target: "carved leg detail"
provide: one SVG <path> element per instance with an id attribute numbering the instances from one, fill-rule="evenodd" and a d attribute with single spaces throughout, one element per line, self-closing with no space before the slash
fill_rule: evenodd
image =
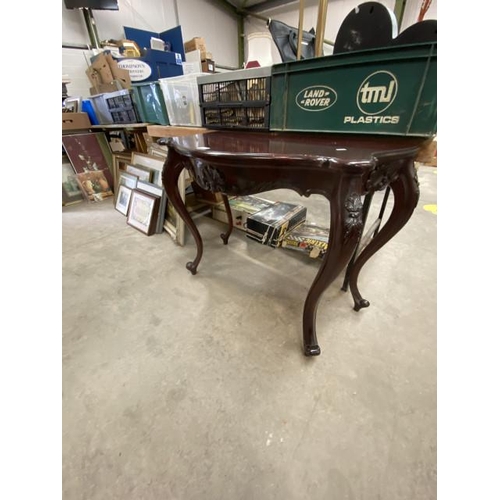
<path id="1" fill-rule="evenodd" d="M 373 193 L 368 193 L 365 197 L 363 204 L 362 227 L 360 237 L 357 244 L 354 252 L 350 260 L 346 269 L 343 284 L 341 290 L 346 292 L 348 290 L 348 286 L 350 273 L 358 252 L 359 246 L 361 242 L 364 228 L 365 228 L 366 222 L 369 212 L 373 196 Z"/>
<path id="2" fill-rule="evenodd" d="M 228 245 L 228 240 L 232 232 L 233 226 L 233 220 L 230 205 L 227 196 L 228 195 L 222 194 L 224 205 L 228 219 L 228 225 L 229 225 L 228 229 L 225 233 L 221 233 L 220 237 L 223 241 L 224 245 Z"/>
<path id="3" fill-rule="evenodd" d="M 303 333 L 304 355 L 309 356 L 319 355 L 321 350 L 317 340 L 315 326 L 317 307 L 322 294 L 346 266 L 353 253 L 358 241 L 363 224 L 362 217 L 362 205 L 360 196 L 356 194 L 348 195 L 343 189 L 340 194 L 333 196 L 330 200 L 330 232 L 327 252 L 323 258 L 322 264 L 310 289 L 304 305 L 303 322 Z"/>
<path id="4" fill-rule="evenodd" d="M 194 261 L 186 263 L 186 268 L 194 275 L 196 274 L 198 265 L 201 259 L 203 251 L 203 244 L 200 234 L 185 205 L 180 195 L 178 187 L 178 180 L 183 170 L 183 166 L 177 153 L 170 148 L 167 159 L 163 167 L 162 178 L 163 185 L 167 193 L 168 200 L 173 206 L 190 231 L 196 243 L 197 249 L 197 253 Z"/>
<path id="5" fill-rule="evenodd" d="M 358 279 L 360 271 L 368 260 L 381 248 L 402 229 L 410 218 L 417 204 L 419 197 L 418 179 L 413 165 L 413 161 L 408 161 L 401 171 L 398 177 L 390 185 L 394 195 L 394 204 L 392 212 L 388 220 L 357 258 L 351 270 L 349 281 L 349 285 L 354 301 L 354 310 L 358 311 L 362 308 L 369 306 L 369 302 L 361 297 L 358 287 Z"/>

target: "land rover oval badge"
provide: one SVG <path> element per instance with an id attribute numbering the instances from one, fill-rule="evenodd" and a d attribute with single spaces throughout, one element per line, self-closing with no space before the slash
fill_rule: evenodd
<path id="1" fill-rule="evenodd" d="M 296 97 L 296 104 L 302 109 L 306 111 L 323 111 L 331 107 L 337 101 L 337 94 L 335 90 L 327 86 L 319 85 L 311 86 L 304 89 L 299 92 Z"/>

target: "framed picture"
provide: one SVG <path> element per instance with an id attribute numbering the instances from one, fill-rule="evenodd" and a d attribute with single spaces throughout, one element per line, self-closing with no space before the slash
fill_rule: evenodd
<path id="1" fill-rule="evenodd" d="M 136 152 L 132 152 L 131 162 L 133 165 L 145 167 L 153 171 L 152 179 L 153 180 L 149 181 L 162 187 L 162 172 L 165 159 L 160 157 Z"/>
<path id="2" fill-rule="evenodd" d="M 120 185 L 118 191 L 116 199 L 115 208 L 121 213 L 127 217 L 131 198 L 132 190 L 124 185 Z"/>
<path id="3" fill-rule="evenodd" d="M 164 227 L 165 231 L 171 236 L 175 243 L 183 247 L 185 243 L 185 224 L 171 203 L 167 198 L 166 217 Z M 184 169 L 178 180 L 178 187 L 180 196 L 184 204 L 186 204 L 186 189 L 190 186 L 191 180 L 188 170 Z"/>
<path id="4" fill-rule="evenodd" d="M 139 180 L 137 176 L 127 172 L 123 171 L 122 170 L 119 174 L 119 178 L 118 185 L 123 185 L 131 189 L 135 189 Z"/>
<path id="5" fill-rule="evenodd" d="M 135 190 L 133 190 L 131 196 L 129 209 L 127 219 L 127 223 L 141 232 L 149 236 L 155 233 L 156 223 L 160 201 L 160 199 L 153 195 Z"/>
<path id="6" fill-rule="evenodd" d="M 64 206 L 69 205 L 80 202 L 84 201 L 84 196 L 80 188 L 76 178 L 76 174 L 69 160 L 63 157 L 62 164 L 62 205 Z"/>
<path id="7" fill-rule="evenodd" d="M 106 198 L 113 196 L 113 192 L 103 171 L 92 171 L 90 172 L 76 173 L 76 180 L 86 199 L 91 202 L 103 201 Z"/>
<path id="8" fill-rule="evenodd" d="M 64 108 L 66 112 L 79 113 L 81 112 L 82 101 L 81 97 L 67 97 L 64 101 Z"/>
<path id="9" fill-rule="evenodd" d="M 105 143 L 105 135 L 102 131 L 98 133 L 85 133 L 62 135 L 62 142 L 64 149 L 74 169 L 77 174 L 86 172 L 101 171 L 105 176 L 110 187 L 114 187 L 113 176 L 111 171 L 112 165 L 108 162 L 112 159 L 108 151 L 104 152 L 103 147 Z"/>
<path id="10" fill-rule="evenodd" d="M 145 167 L 128 164 L 126 167 L 126 172 L 134 175 L 138 177 L 139 180 L 142 180 L 147 182 L 151 182 L 152 178 L 152 171 L 149 169 Z"/>
<path id="11" fill-rule="evenodd" d="M 154 231 L 158 234 L 162 234 L 164 228 L 167 200 L 166 192 L 164 188 L 155 184 L 144 181 L 138 180 L 136 187 L 137 190 L 145 192 L 151 194 L 160 198 L 160 202 L 157 220 L 156 230 Z"/>
<path id="12" fill-rule="evenodd" d="M 114 180 L 116 184 L 118 184 L 120 175 L 121 172 L 126 170 L 126 165 L 131 163 L 131 158 L 132 154 L 130 153 L 121 152 L 117 153 L 115 151 L 112 155 L 112 171 Z"/>

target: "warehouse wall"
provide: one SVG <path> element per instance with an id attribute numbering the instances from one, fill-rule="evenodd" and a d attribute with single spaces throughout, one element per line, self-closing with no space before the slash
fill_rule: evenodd
<path id="1" fill-rule="evenodd" d="M 216 63 L 231 67 L 238 67 L 237 18 L 213 0 L 119 0 L 119 11 L 93 11 L 97 29 L 100 40 L 124 38 L 123 25 L 158 32 L 165 31 L 180 24 L 185 41 L 197 36 L 204 36 L 208 51 L 213 53 Z M 89 83 L 85 74 L 92 51 L 62 48 L 62 74 L 68 76 L 71 82 L 68 86 L 68 92 L 72 95 L 88 96 Z M 90 43 L 82 11 L 66 9 L 62 0 L 62 44 L 87 45 Z"/>
<path id="2" fill-rule="evenodd" d="M 359 0 L 329 0 L 328 5 L 325 32 L 325 39 L 334 42 L 341 24 L 350 11 L 363 2 Z M 281 21 L 293 27 L 298 27 L 299 17 L 299 2 L 297 1 L 278 8 L 266 10 L 261 10 L 257 13 L 267 18 Z M 317 29 L 318 0 L 304 0 L 303 30 L 307 31 L 311 28 Z M 405 11 L 400 31 L 406 27 L 416 22 L 418 17 L 422 0 L 407 0 Z M 245 36 L 258 32 L 270 34 L 265 21 L 252 17 L 246 17 L 245 22 Z M 424 19 L 437 19 L 437 0 L 433 0 Z M 272 42 L 271 52 L 273 63 L 281 62 L 280 54 Z M 394 11 L 395 0 L 377 0 Z M 331 53 L 333 49 L 332 45 L 325 44 L 324 49 L 325 54 Z M 248 54 L 248 41 L 245 45 L 246 55 Z"/>
<path id="3" fill-rule="evenodd" d="M 184 41 L 197 36 L 205 37 L 208 50 L 212 52 L 217 64 L 238 68 L 237 18 L 215 0 L 120 0 L 120 11 L 93 11 L 100 40 L 123 38 L 123 26 L 127 26 L 161 32 L 181 24 Z M 68 75 L 72 82 L 68 85 L 69 94 L 87 96 L 89 85 L 85 72 L 92 52 L 87 50 L 63 49 L 62 48 L 62 73 Z M 90 44 L 83 16 L 80 11 L 67 10 L 62 0 L 62 44 Z M 340 26 L 347 14 L 361 2 L 357 0 L 329 0 L 324 38 L 333 42 Z M 292 26 L 298 26 L 299 1 L 284 6 L 259 12 L 262 16 L 282 21 Z M 262 33 L 269 36 L 269 31 L 265 21 L 252 17 L 245 17 L 245 49 L 248 56 L 248 35 Z M 407 0 L 400 31 L 417 21 L 422 0 Z M 304 19 L 304 29 L 316 28 L 318 0 L 305 0 Z M 273 64 L 281 61 L 279 54 L 272 40 L 267 46 Z M 424 19 L 437 19 L 437 0 L 433 0 Z M 395 0 L 378 0 L 390 9 L 394 10 Z M 324 49 L 325 54 L 331 53 L 332 49 L 331 45 L 325 44 Z"/>

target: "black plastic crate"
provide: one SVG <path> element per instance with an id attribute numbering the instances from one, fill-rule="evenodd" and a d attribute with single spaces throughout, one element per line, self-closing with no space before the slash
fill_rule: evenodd
<path id="1" fill-rule="evenodd" d="M 271 67 L 264 67 L 218 74 L 201 76 L 197 78 L 202 120 L 202 125 L 207 128 L 254 129 L 269 130 L 271 78 Z"/>
<path id="2" fill-rule="evenodd" d="M 105 101 L 114 123 L 138 123 L 138 114 L 135 109 L 130 90 L 124 89 L 117 91 L 104 94 Z"/>
<path id="3" fill-rule="evenodd" d="M 231 107 L 225 106 L 201 107 L 203 126 L 207 128 L 255 128 L 269 130 L 269 116 L 270 108 L 268 104 L 263 106 L 235 106 Z"/>

